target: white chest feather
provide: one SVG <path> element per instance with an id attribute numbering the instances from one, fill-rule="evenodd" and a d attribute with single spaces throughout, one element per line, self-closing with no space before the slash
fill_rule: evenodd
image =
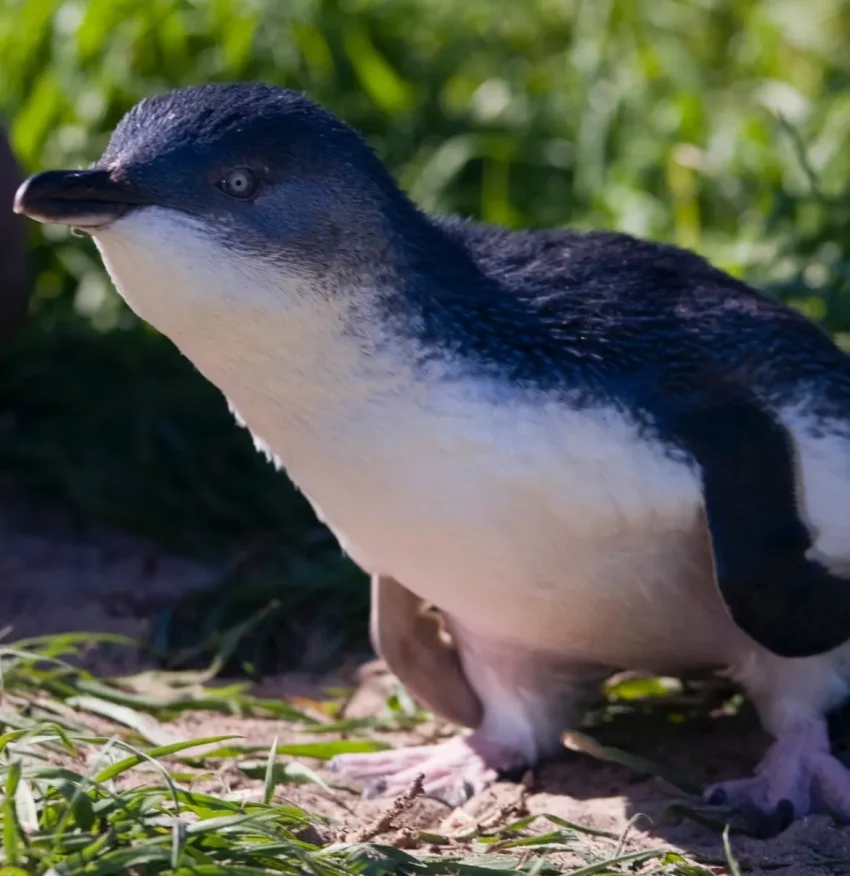
<path id="1" fill-rule="evenodd" d="M 282 458 L 283 464 L 352 557 L 369 572 L 390 574 L 410 589 L 466 623 L 500 638 L 521 638 L 558 651 L 597 652 L 615 662 L 619 651 L 639 653 L 645 659 L 656 646 L 667 649 L 672 631 L 679 640 L 684 623 L 694 623 L 711 634 L 711 642 L 694 641 L 694 651 L 716 653 L 720 641 L 712 616 L 724 627 L 730 624 L 713 588 L 697 478 L 694 472 L 638 437 L 631 425 L 613 410 L 575 411 L 541 402 L 492 403 L 444 386 L 430 405 L 413 402 L 403 396 L 377 402 L 357 420 L 337 424 L 312 440 L 308 453 Z M 249 427 L 271 448 L 286 446 L 286 436 L 269 409 L 230 395 Z M 676 658 L 682 659 L 682 641 L 675 645 Z M 659 653 L 658 663 L 672 659 Z"/>

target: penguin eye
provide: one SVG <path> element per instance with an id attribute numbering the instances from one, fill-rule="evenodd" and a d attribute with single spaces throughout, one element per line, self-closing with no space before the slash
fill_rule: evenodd
<path id="1" fill-rule="evenodd" d="M 231 197 L 242 200 L 250 199 L 256 193 L 258 186 L 254 173 L 248 168 L 240 167 L 225 172 L 219 182 L 219 187 L 223 192 Z"/>

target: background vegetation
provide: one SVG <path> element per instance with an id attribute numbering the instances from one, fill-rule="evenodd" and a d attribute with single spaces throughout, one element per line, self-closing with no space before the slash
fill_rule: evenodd
<path id="1" fill-rule="evenodd" d="M 137 99 L 172 86 L 209 81 L 263 80 L 305 91 L 366 133 L 408 191 L 428 209 L 460 212 L 512 226 L 605 226 L 683 244 L 802 308 L 846 342 L 850 336 L 850 51 L 850 2 L 841 0 L 278 0 L 1 0 L 0 5 L 0 106 L 25 169 L 84 165 L 97 157 L 113 125 Z M 32 326 L 0 361 L 0 476 L 5 485 L 59 498 L 80 514 L 121 524 L 182 550 L 208 555 L 246 546 L 254 560 L 249 587 L 223 582 L 215 601 L 185 609 L 213 627 L 217 616 L 254 611 L 274 592 L 285 595 L 282 610 L 324 604 L 322 594 L 346 593 L 341 610 L 362 616 L 366 591 L 281 473 L 273 473 L 230 419 L 222 400 L 165 341 L 135 319 L 111 290 L 90 243 L 56 228 L 32 227 Z M 160 644 L 172 646 L 173 623 Z"/>

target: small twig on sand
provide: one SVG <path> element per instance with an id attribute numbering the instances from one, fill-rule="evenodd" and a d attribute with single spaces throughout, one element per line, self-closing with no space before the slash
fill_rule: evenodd
<path id="1" fill-rule="evenodd" d="M 533 787 L 534 781 L 534 773 L 529 769 L 524 774 L 517 788 L 517 794 L 513 800 L 498 807 L 496 811 L 486 818 L 481 820 L 479 826 L 486 830 L 502 826 L 507 822 L 528 815 L 528 797 Z M 495 845 L 489 851 L 495 850 Z"/>
<path id="2" fill-rule="evenodd" d="M 396 826 L 394 821 L 410 808 L 415 799 L 423 794 L 424 775 L 419 773 L 404 792 L 394 799 L 384 812 L 370 823 L 365 825 L 350 838 L 349 842 L 356 843 L 366 842 Z"/>

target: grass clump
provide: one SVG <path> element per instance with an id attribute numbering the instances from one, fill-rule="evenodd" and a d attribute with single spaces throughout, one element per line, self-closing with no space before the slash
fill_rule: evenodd
<path id="1" fill-rule="evenodd" d="M 131 677 L 97 679 L 79 665 L 87 646 L 122 644 L 114 637 L 64 635 L 23 641 L 0 648 L 3 693 L 0 702 L 0 871 L 2 875 L 164 874 L 187 876 L 278 874 L 341 876 L 404 874 L 428 876 L 583 876 L 633 873 L 708 876 L 710 870 L 667 848 L 629 849 L 626 842 L 631 823 L 622 834 L 582 826 L 550 814 L 531 815 L 525 806 L 526 787 L 520 784 L 516 803 L 448 834 L 421 828 L 408 816 L 422 789 L 418 785 L 371 817 L 358 816 L 349 804 L 357 797 L 304 760 L 320 763 L 341 752 L 377 750 L 387 744 L 375 738 L 376 731 L 404 729 L 422 718 L 397 709 L 384 716 L 347 721 L 339 717 L 339 702 L 292 704 L 253 697 L 243 684 L 212 684 L 215 667 L 204 672 L 147 672 Z M 238 720 L 267 720 L 270 743 L 253 745 L 240 732 L 181 737 L 180 719 L 191 713 L 224 714 Z M 306 803 L 299 790 L 312 789 L 314 802 L 329 801 L 349 814 L 343 820 Z M 291 741 L 278 741 L 282 727 Z"/>

